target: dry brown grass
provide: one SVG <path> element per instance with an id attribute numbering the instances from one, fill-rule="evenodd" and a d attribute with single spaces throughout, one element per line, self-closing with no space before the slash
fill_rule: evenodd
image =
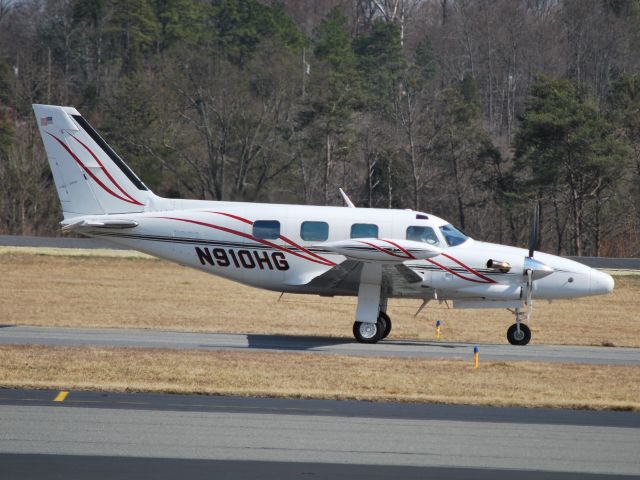
<path id="1" fill-rule="evenodd" d="M 395 359 L 304 354 L 224 352 L 99 348 L 69 348 L 30 346 L 1 346 L 0 351 L 0 385 L 4 387 L 159 392 L 354 399 L 382 401 L 401 401 L 514 406 L 640 410 L 640 366 L 625 366 L 559 365 L 525 362 L 481 362 L 479 369 L 473 369 L 471 361 L 440 361 L 417 359 Z"/>
<path id="2" fill-rule="evenodd" d="M 350 337 L 356 299 L 343 297 L 329 298 L 287 295 L 278 303 L 279 294 L 246 287 L 191 269 L 162 261 L 136 258 L 71 257 L 18 253 L 14 250 L 0 253 L 0 323 L 51 326 L 150 328 L 177 330 Z M 554 302 L 550 305 L 542 301 L 536 301 L 532 326 L 534 343 L 640 346 L 640 276 L 616 277 L 616 289 L 612 295 Z M 430 304 L 417 319 L 413 315 L 421 302 L 414 300 L 391 300 L 389 312 L 394 322 L 393 338 L 433 339 L 435 335 L 435 319 L 443 321 L 442 340 L 506 343 L 505 334 L 514 317 L 505 310 L 450 310 L 444 305 Z"/>

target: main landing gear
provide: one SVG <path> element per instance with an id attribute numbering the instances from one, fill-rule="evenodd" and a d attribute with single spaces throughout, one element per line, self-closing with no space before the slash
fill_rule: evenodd
<path id="1" fill-rule="evenodd" d="M 525 312 L 521 312 L 517 308 L 515 312 L 516 319 L 516 323 L 510 326 L 507 332 L 507 338 L 510 344 L 515 345 L 527 345 L 531 339 L 531 332 L 528 326 L 521 322 L 522 316 L 529 317 Z"/>
<path id="2" fill-rule="evenodd" d="M 356 340 L 360 343 L 366 343 L 371 344 L 376 343 L 380 340 L 385 338 L 391 333 L 392 323 L 390 317 L 384 312 L 380 311 L 376 323 L 354 322 L 353 329 L 353 333 Z"/>

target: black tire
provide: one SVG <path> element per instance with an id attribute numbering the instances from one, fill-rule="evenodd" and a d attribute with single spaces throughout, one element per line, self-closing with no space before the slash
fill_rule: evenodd
<path id="1" fill-rule="evenodd" d="M 528 326 L 524 323 L 520 323 L 520 335 L 518 335 L 517 324 L 513 324 L 507 331 L 507 338 L 510 344 L 515 345 L 527 345 L 531 338 L 531 332 Z"/>
<path id="2" fill-rule="evenodd" d="M 376 343 L 380 340 L 382 332 L 382 326 L 380 320 L 376 323 L 371 323 L 359 322 L 355 321 L 353 327 L 353 333 L 356 340 L 360 343 L 372 344 Z"/>
<path id="3" fill-rule="evenodd" d="M 389 335 L 391 331 L 392 327 L 392 323 L 390 318 L 386 313 L 381 311 L 379 314 L 379 321 L 384 319 L 385 327 L 382 334 L 381 339 L 387 338 Z"/>

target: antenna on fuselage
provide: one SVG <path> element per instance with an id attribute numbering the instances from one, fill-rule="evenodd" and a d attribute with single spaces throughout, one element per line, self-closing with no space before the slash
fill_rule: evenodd
<path id="1" fill-rule="evenodd" d="M 356 208 L 354 204 L 343 190 L 342 188 L 339 188 L 339 191 L 342 197 L 345 202 L 347 207 L 352 208 Z"/>

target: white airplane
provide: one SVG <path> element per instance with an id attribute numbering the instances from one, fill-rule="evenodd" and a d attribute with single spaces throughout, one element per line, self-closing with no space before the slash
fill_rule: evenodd
<path id="1" fill-rule="evenodd" d="M 610 275 L 570 260 L 544 253 L 534 252 L 537 239 L 537 214 L 534 218 L 529 250 L 474 240 L 447 222 L 433 215 L 411 210 L 356 208 L 342 191 L 347 207 L 286 205 L 236 202 L 169 199 L 155 196 L 78 112 L 72 107 L 33 105 L 34 110 L 63 210 L 63 230 L 99 238 L 245 284 L 279 292 L 328 296 L 358 296 L 353 333 L 358 342 L 373 343 L 388 336 L 391 330 L 391 320 L 386 312 L 388 298 L 414 298 L 424 301 L 418 312 L 430 301 L 452 301 L 454 308 L 507 308 L 515 314 L 515 322 L 507 331 L 507 340 L 513 345 L 527 345 L 532 333 L 525 322 L 530 318 L 533 299 L 562 299 L 610 293 L 615 283 Z"/>

